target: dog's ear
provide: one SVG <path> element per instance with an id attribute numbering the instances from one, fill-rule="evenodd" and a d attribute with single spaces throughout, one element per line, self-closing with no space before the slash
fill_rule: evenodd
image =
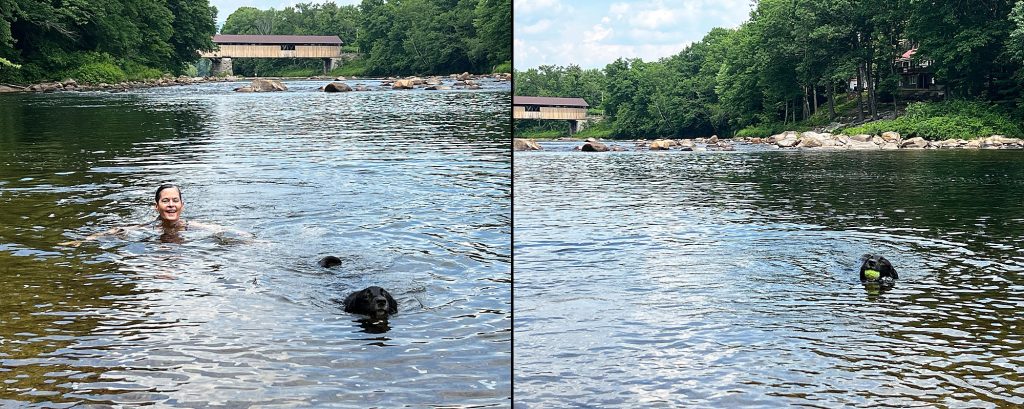
<path id="1" fill-rule="evenodd" d="M 397 303 L 395 299 L 391 295 L 388 291 L 382 290 L 383 295 L 385 296 L 389 304 L 388 314 L 395 314 L 398 312 Z"/>
<path id="2" fill-rule="evenodd" d="M 897 279 L 898 275 L 895 269 L 889 261 L 883 257 L 879 257 L 879 264 L 883 273 L 887 275 L 892 277 L 893 279 Z"/>
<path id="3" fill-rule="evenodd" d="M 353 312 L 354 307 L 356 303 L 356 297 L 361 293 L 355 292 L 348 295 L 343 302 L 344 310 L 346 312 Z"/>

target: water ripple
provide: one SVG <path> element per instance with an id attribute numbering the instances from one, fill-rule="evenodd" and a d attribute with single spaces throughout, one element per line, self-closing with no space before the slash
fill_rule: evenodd
<path id="1" fill-rule="evenodd" d="M 1024 404 L 1024 389 L 1017 375 L 1024 363 L 1019 357 L 1022 290 L 1020 245 L 1024 224 L 1017 213 L 1024 198 L 1021 152 L 871 152 L 849 153 L 778 152 L 744 148 L 737 152 L 625 152 L 587 156 L 554 142 L 540 152 L 515 153 L 516 400 L 522 407 L 770 407 L 789 406 L 1012 407 Z M 901 276 L 895 288 L 884 292 L 861 285 L 857 278 L 858 258 L 863 253 L 881 253 L 893 262 Z"/>
<path id="2" fill-rule="evenodd" d="M 118 94 L 82 93 L 0 96 L 0 206 L 0 371 L 0 406 L 68 407 L 86 405 L 188 407 L 228 406 L 351 407 L 371 402 L 380 406 L 506 406 L 511 392 L 511 204 L 508 83 L 487 82 L 481 91 L 379 91 L 334 95 L 316 92 L 317 82 L 301 80 L 280 94 L 235 94 L 230 83 L 144 90 Z M 157 231 L 142 230 L 101 238 L 75 249 L 55 244 L 152 218 L 151 196 L 155 186 L 168 181 L 182 184 L 189 218 L 251 232 L 256 239 L 187 231 L 183 243 L 166 242 Z M 370 285 L 381 285 L 393 293 L 401 309 L 385 326 L 367 324 L 341 309 L 345 294 Z M 341 257 L 344 265 L 328 271 L 315 263 L 327 253 Z"/>

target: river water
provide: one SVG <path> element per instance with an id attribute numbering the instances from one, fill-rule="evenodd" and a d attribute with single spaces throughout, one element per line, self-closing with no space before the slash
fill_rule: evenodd
<path id="1" fill-rule="evenodd" d="M 836 152 L 784 151 L 745 146 L 734 152 L 620 152 L 592 154 L 571 151 L 571 144 L 547 143 L 543 152 L 516 152 L 514 163 L 515 321 L 514 338 L 516 407 L 531 407 L 1013 407 L 1024 406 L 1024 190 L 1024 151 L 912 151 Z M 891 290 L 866 287 L 858 281 L 859 257 L 866 252 L 884 255 L 896 268 L 901 278 Z"/>
<path id="2" fill-rule="evenodd" d="M 163 407 L 506 407 L 511 396 L 511 166 L 508 83 L 488 82 L 478 91 L 377 91 L 331 94 L 316 92 L 322 82 L 293 81 L 285 93 L 236 94 L 237 82 L 107 93 L 9 94 L 0 97 L 0 407 L 132 406 L 153 404 Z M 102 237 L 75 248 L 57 243 L 151 220 L 154 188 L 165 181 L 182 185 L 186 218 L 253 234 L 191 231 L 171 241 L 149 229 Z M 385 325 L 367 325 L 356 315 L 345 313 L 340 301 L 350 292 L 372 285 L 387 288 L 399 302 L 399 312 Z M 329 271 L 315 264 L 322 255 L 337 255 L 344 264 Z"/>

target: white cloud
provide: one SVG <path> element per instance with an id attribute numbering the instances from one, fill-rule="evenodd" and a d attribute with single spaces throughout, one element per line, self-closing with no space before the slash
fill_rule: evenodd
<path id="1" fill-rule="evenodd" d="M 615 19 L 620 19 L 630 11 L 631 7 L 629 3 L 613 3 L 609 8 L 609 13 L 617 18 Z"/>
<path id="2" fill-rule="evenodd" d="M 673 9 L 660 8 L 641 11 L 630 17 L 629 22 L 634 26 L 649 29 L 656 29 L 676 23 L 677 19 L 676 13 Z"/>
<path id="3" fill-rule="evenodd" d="M 522 70 L 547 64 L 562 65 L 576 64 L 584 68 L 601 68 L 619 58 L 640 58 L 646 61 L 654 61 L 677 54 L 687 46 L 702 39 L 713 27 L 736 27 L 749 17 L 750 0 L 641 0 L 637 1 L 613 0 L 514 0 L 516 7 L 514 54 L 516 69 Z M 520 16 L 520 5 L 525 5 L 528 11 L 535 12 L 532 16 Z M 562 9 L 559 14 L 543 8 L 542 4 Z M 550 26 L 542 26 L 541 19 L 550 21 Z M 542 27 L 548 30 L 542 35 L 536 35 Z"/>
<path id="4" fill-rule="evenodd" d="M 613 29 L 604 26 L 600 24 L 592 26 L 592 29 L 584 32 L 584 43 L 592 43 L 599 42 L 609 37 L 612 33 Z"/>
<path id="5" fill-rule="evenodd" d="M 553 13 L 561 12 L 564 8 L 564 7 L 560 0 L 514 0 L 513 7 L 514 12 L 518 14 L 531 14 L 538 11 Z"/>
<path id="6" fill-rule="evenodd" d="M 534 24 L 528 26 L 522 27 L 522 32 L 528 34 L 537 34 L 542 33 L 546 31 L 551 27 L 552 23 L 550 20 L 544 19 Z"/>

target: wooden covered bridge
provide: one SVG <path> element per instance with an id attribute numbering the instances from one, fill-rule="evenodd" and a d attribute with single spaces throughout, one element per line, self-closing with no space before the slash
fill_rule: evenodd
<path id="1" fill-rule="evenodd" d="M 580 128 L 580 124 L 586 122 L 586 115 L 589 104 L 582 98 L 543 97 L 523 96 L 513 96 L 513 119 L 565 120 L 570 122 L 570 134 L 576 133 Z"/>
<path id="2" fill-rule="evenodd" d="M 342 40 L 337 36 L 276 35 L 214 35 L 213 42 L 219 46 L 219 50 L 199 53 L 202 58 L 209 58 L 213 64 L 211 71 L 214 75 L 222 73 L 232 74 L 231 58 L 318 58 L 324 61 L 324 74 L 336 67 L 343 57 L 341 50 Z"/>

